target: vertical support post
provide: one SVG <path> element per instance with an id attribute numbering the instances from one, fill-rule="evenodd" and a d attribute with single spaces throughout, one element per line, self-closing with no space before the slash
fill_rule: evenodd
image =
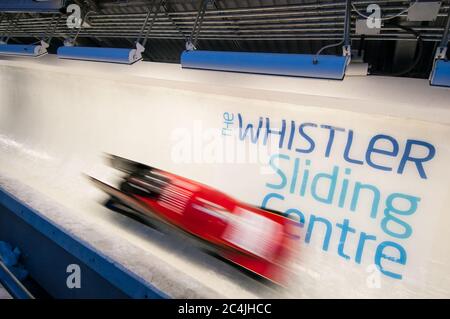
<path id="1" fill-rule="evenodd" d="M 450 21 L 450 9 L 446 19 L 446 24 L 441 41 L 436 51 L 433 63 L 433 67 L 429 79 L 431 85 L 434 86 L 450 87 L 450 61 L 447 60 L 447 49 L 449 37 Z"/>
<path id="2" fill-rule="evenodd" d="M 446 20 L 446 24 L 444 28 L 443 36 L 440 43 L 436 53 L 435 59 L 445 59 L 447 51 L 448 40 L 449 36 L 450 24 L 450 11 L 449 9 Z"/>
<path id="3" fill-rule="evenodd" d="M 204 17 L 208 3 L 212 0 L 202 0 L 200 5 L 196 19 L 194 23 L 193 29 L 191 33 L 190 37 L 187 43 L 186 44 L 186 49 L 189 51 L 195 50 L 197 45 L 199 33 L 204 19 Z"/>
<path id="4" fill-rule="evenodd" d="M 351 0 L 346 0 L 345 14 L 344 27 L 343 51 L 343 56 L 351 56 L 351 40 L 350 36 L 351 24 Z"/>
<path id="5" fill-rule="evenodd" d="M 0 260 L 0 281 L 4 287 L 10 294 L 13 298 L 18 299 L 35 299 L 27 289 L 11 272 L 4 263 Z"/>

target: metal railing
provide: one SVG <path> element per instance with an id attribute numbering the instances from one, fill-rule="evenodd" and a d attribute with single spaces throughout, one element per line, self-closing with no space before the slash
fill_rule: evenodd
<path id="1" fill-rule="evenodd" d="M 343 1 L 338 3 L 306 4 L 230 9 L 210 9 L 206 12 L 201 30 L 198 39 L 231 40 L 333 40 L 340 39 L 343 27 L 345 10 Z M 108 4 L 103 6 L 99 13 L 90 16 L 89 23 L 91 27 L 81 30 L 79 37 L 110 38 L 135 38 L 140 34 L 142 26 L 146 18 L 146 12 L 138 13 L 108 13 Z M 194 25 L 197 11 L 175 11 L 158 13 L 149 35 L 149 39 L 184 39 L 188 37 Z M 43 34 L 52 17 L 48 15 L 40 15 L 31 17 L 21 18 L 17 20 L 16 28 L 10 32 L 12 37 L 35 37 Z M 381 34 L 374 36 L 367 36 L 366 40 L 374 39 L 379 40 L 415 40 L 414 36 L 404 32 L 399 28 L 383 28 Z M 373 2 L 383 4 L 383 11 L 387 14 L 398 12 L 407 8 L 407 3 L 403 1 L 356 1 L 357 9 L 364 10 L 364 5 Z M 441 39 L 445 27 L 433 26 L 422 26 L 414 29 L 421 32 L 424 41 L 437 41 Z M 64 17 L 56 27 L 54 37 L 66 38 L 71 31 L 66 27 Z M 438 16 L 445 17 L 450 4 L 444 2 Z M 4 18 L 0 25 L 0 34 L 7 31 L 8 23 Z M 355 33 L 354 25 L 351 25 L 351 34 Z M 357 17 L 353 11 L 353 18 Z M 400 17 L 406 17 L 405 13 Z"/>

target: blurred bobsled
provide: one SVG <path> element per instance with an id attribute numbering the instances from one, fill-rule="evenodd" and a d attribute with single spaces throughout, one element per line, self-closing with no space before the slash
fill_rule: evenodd
<path id="1" fill-rule="evenodd" d="M 109 204 L 113 203 L 117 207 L 127 208 L 127 212 L 137 216 L 161 222 L 195 238 L 205 244 L 220 256 L 256 274 L 277 284 L 283 285 L 287 283 L 288 266 L 292 257 L 293 239 L 291 229 L 295 228 L 294 221 L 287 218 L 278 213 L 243 203 L 213 188 L 159 169 L 113 155 L 108 155 L 109 164 L 126 174 L 118 189 L 92 177 L 89 177 L 95 185 L 110 196 Z"/>

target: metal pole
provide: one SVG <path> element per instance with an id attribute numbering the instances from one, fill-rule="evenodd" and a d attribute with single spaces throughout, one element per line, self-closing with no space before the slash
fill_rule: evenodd
<path id="1" fill-rule="evenodd" d="M 156 7 L 156 2 L 153 11 L 154 9 L 154 14 L 151 22 L 147 31 L 143 44 L 144 48 L 146 46 L 148 39 L 150 33 L 157 18 L 157 16 L 160 10 L 162 5 L 164 5 L 164 0 L 159 0 L 157 5 Z"/>
<path id="2" fill-rule="evenodd" d="M 4 287 L 11 295 L 14 299 L 35 299 L 31 293 L 27 289 L 11 272 L 0 259 L 0 282 Z"/>
<path id="3" fill-rule="evenodd" d="M 435 60 L 444 59 L 446 58 L 447 50 L 448 40 L 450 25 L 450 9 L 449 9 L 446 20 L 446 24 L 445 28 L 443 32 L 442 40 L 437 48 L 435 55 Z"/>
<path id="4" fill-rule="evenodd" d="M 349 46 L 351 43 L 350 35 L 351 23 L 351 0 L 346 0 L 345 18 L 344 27 L 344 46 Z"/>
<path id="5" fill-rule="evenodd" d="M 446 24 L 443 35 L 442 39 L 440 43 L 440 47 L 446 47 L 448 42 L 449 33 L 450 27 L 450 10 L 449 8 L 446 20 Z"/>

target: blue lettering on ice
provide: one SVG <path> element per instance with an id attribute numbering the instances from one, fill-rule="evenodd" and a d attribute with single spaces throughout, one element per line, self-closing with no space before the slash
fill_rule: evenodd
<path id="1" fill-rule="evenodd" d="M 263 144 L 267 144 L 269 137 L 274 138 L 278 138 L 278 147 L 290 150 L 294 147 L 294 141 L 298 140 L 308 145 L 303 148 L 295 147 L 295 151 L 299 153 L 310 153 L 315 152 L 318 140 L 313 138 L 312 129 L 316 130 L 320 129 L 328 131 L 328 136 L 323 156 L 328 159 L 332 154 L 339 154 L 333 150 L 333 145 L 338 135 L 336 132 L 347 133 L 345 147 L 341 154 L 344 160 L 349 163 L 355 165 L 362 165 L 366 164 L 371 168 L 384 171 L 394 171 L 398 174 L 403 174 L 409 169 L 411 174 L 415 171 L 423 180 L 428 178 L 425 165 L 435 157 L 436 153 L 435 147 L 431 144 L 425 141 L 410 139 L 406 140 L 405 147 L 403 154 L 399 154 L 400 147 L 399 141 L 390 135 L 382 134 L 378 134 L 372 137 L 367 146 L 364 156 L 364 160 L 355 158 L 354 155 L 350 156 L 352 146 L 355 138 L 355 134 L 353 130 L 327 125 L 319 125 L 315 123 L 304 123 L 298 124 L 294 121 L 290 121 L 290 125 L 286 125 L 286 120 L 283 119 L 277 123 L 281 129 L 275 129 L 275 127 L 269 118 L 259 117 L 257 124 L 244 121 L 242 114 L 238 113 L 239 138 L 241 141 L 248 139 L 255 144 L 259 142 L 262 129 L 263 131 Z M 376 161 L 374 154 L 389 159 L 396 159 L 400 155 L 396 169 Z M 421 150 L 426 153 L 422 156 L 414 155 L 414 153 Z M 379 142 L 389 143 L 389 147 L 380 147 Z M 305 127 L 310 129 L 307 134 Z"/>
<path id="2" fill-rule="evenodd" d="M 285 119 L 274 121 L 267 117 L 259 117 L 256 123 L 246 122 L 242 114 L 237 113 L 239 134 L 240 141 L 249 140 L 253 145 L 261 142 L 266 146 L 270 138 L 280 150 L 284 149 L 295 152 L 298 157 L 277 153 L 270 157 L 269 165 L 275 173 L 265 185 L 270 191 L 262 199 L 262 209 L 276 206 L 287 200 L 282 191 L 299 197 L 299 206 L 303 205 L 303 199 L 309 197 L 307 203 L 314 201 L 324 205 L 334 206 L 338 209 L 346 209 L 351 214 L 365 214 L 369 220 L 376 222 L 384 235 L 379 238 L 351 224 L 351 219 L 345 218 L 338 222 L 297 207 L 289 207 L 280 213 L 296 221 L 296 227 L 305 229 L 305 236 L 301 238 L 298 231 L 289 235 L 298 240 L 302 239 L 306 244 L 317 243 L 325 253 L 331 249 L 332 239 L 336 240 L 337 255 L 346 260 L 352 260 L 358 265 L 364 261 L 375 264 L 383 275 L 395 279 L 403 279 L 400 268 L 393 270 L 395 265 L 407 265 L 407 252 L 401 242 L 385 240 L 386 235 L 396 241 L 407 240 L 414 233 L 407 217 L 416 214 L 421 198 L 399 192 L 391 192 L 384 194 L 380 188 L 372 184 L 350 179 L 352 169 L 335 165 L 326 171 L 314 171 L 311 160 L 303 157 L 316 151 L 315 157 L 343 159 L 348 164 L 360 167 L 365 165 L 367 168 L 398 175 L 408 174 L 408 177 L 429 178 L 429 163 L 436 155 L 436 147 L 430 143 L 415 139 L 401 140 L 387 134 L 376 134 L 368 138 L 358 135 L 353 129 L 307 122 L 297 124 L 294 120 L 286 121 Z M 325 213 L 338 216 L 339 211 L 331 211 Z M 353 246 L 353 253 L 347 246 Z M 352 240 L 356 244 L 347 244 Z"/>

